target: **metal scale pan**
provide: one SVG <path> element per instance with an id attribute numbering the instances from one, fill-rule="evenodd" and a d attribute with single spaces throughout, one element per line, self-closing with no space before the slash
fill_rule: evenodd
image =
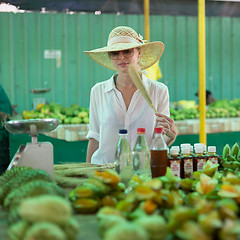
<path id="1" fill-rule="evenodd" d="M 53 145 L 49 142 L 37 142 L 37 135 L 40 133 L 53 131 L 57 127 L 59 123 L 59 119 L 54 119 L 48 118 L 50 119 L 38 119 L 18 120 L 14 120 L 3 123 L 5 127 L 10 133 L 15 134 L 29 134 L 32 138 L 32 142 L 25 145 L 22 144 L 17 151 L 10 163 L 7 170 L 9 170 L 15 166 L 27 166 L 32 168 L 45 170 L 47 172 L 53 177 Z"/>

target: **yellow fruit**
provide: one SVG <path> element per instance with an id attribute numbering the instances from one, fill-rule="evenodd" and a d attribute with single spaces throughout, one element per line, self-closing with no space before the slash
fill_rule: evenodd
<path id="1" fill-rule="evenodd" d="M 92 198 L 94 196 L 94 192 L 93 190 L 83 186 L 81 186 L 75 189 L 69 194 L 69 198 L 71 201 L 71 199 L 73 200 L 83 198 Z"/>
<path id="2" fill-rule="evenodd" d="M 135 192 L 135 196 L 136 194 L 137 199 L 141 200 L 145 200 L 152 199 L 154 196 L 155 198 L 156 192 L 148 186 L 138 185 L 140 186 L 136 186 L 134 190 Z"/>
<path id="3" fill-rule="evenodd" d="M 116 174 L 111 172 L 106 171 L 96 170 L 94 176 L 95 177 L 97 178 L 103 182 L 111 186 L 117 186 L 120 181 L 120 179 L 119 175 Z"/>
<path id="4" fill-rule="evenodd" d="M 96 212 L 96 209 L 97 211 L 99 205 L 97 200 L 85 198 L 84 199 L 80 199 L 73 202 L 73 207 L 77 213 L 92 213 Z"/>
<path id="5" fill-rule="evenodd" d="M 78 116 L 79 118 L 83 118 L 88 117 L 88 113 L 84 111 L 80 112 L 79 111 Z"/>
<path id="6" fill-rule="evenodd" d="M 39 103 L 36 108 L 39 112 L 41 108 L 43 105 L 44 107 L 44 103 Z"/>

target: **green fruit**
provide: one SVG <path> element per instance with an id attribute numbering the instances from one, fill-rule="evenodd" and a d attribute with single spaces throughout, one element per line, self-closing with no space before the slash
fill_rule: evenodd
<path id="1" fill-rule="evenodd" d="M 89 117 L 85 117 L 84 119 L 83 117 L 83 123 L 88 124 L 89 122 Z"/>
<path id="2" fill-rule="evenodd" d="M 226 156 L 230 154 L 230 148 L 229 144 L 226 144 L 223 149 L 223 159 L 226 159 L 228 157 Z"/>
<path id="3" fill-rule="evenodd" d="M 193 179 L 185 178 L 186 179 L 182 179 L 180 182 L 180 185 L 181 189 L 188 191 L 191 191 L 193 188 L 194 181 Z"/>
<path id="4" fill-rule="evenodd" d="M 81 118 L 77 117 L 73 117 L 71 120 L 71 124 L 80 124 L 82 122 Z"/>
<path id="5" fill-rule="evenodd" d="M 234 157 L 235 159 L 237 157 L 239 150 L 239 146 L 237 141 L 233 146 L 231 150 L 230 155 Z"/>
<path id="6" fill-rule="evenodd" d="M 78 113 L 78 117 L 81 118 L 83 118 L 88 117 L 88 113 L 86 111 L 82 111 Z"/>
<path id="7" fill-rule="evenodd" d="M 226 158 L 228 162 L 232 162 L 236 161 L 235 157 L 230 155 L 227 155 L 227 158 Z"/>
<path id="8" fill-rule="evenodd" d="M 70 124 L 71 122 L 71 118 L 67 117 L 69 118 L 64 119 L 64 124 Z"/>

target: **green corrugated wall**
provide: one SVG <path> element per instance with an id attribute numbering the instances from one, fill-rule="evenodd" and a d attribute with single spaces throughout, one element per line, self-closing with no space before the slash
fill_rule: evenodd
<path id="1" fill-rule="evenodd" d="M 77 103 L 84 107 L 88 107 L 90 90 L 95 83 L 109 78 L 113 72 L 103 68 L 85 55 L 83 51 L 105 46 L 109 32 L 116 26 L 123 25 L 131 26 L 139 33 L 144 34 L 144 20 L 143 15 L 124 15 L 106 14 L 96 15 L 91 13 L 85 14 L 77 13 L 73 14 L 59 13 L 51 13 L 28 12 L 24 13 L 0 13 L 0 81 L 9 96 L 12 104 L 18 104 L 18 112 L 32 108 L 33 98 L 44 97 L 50 102 L 56 102 L 68 106 L 73 103 Z M 198 88 L 198 42 L 197 17 L 175 16 L 160 16 L 154 15 L 150 17 L 151 29 L 151 40 L 162 40 L 165 45 L 165 51 L 160 61 L 160 65 L 163 75 L 162 81 L 168 85 L 171 101 L 197 99 L 194 95 Z M 217 99 L 227 98 L 231 99 L 239 97 L 240 81 L 240 18 L 218 17 L 206 17 L 206 88 L 213 91 L 214 95 Z M 44 58 L 44 50 L 61 50 L 61 60 Z M 31 94 L 29 89 L 51 88 L 50 92 L 39 96 Z"/>

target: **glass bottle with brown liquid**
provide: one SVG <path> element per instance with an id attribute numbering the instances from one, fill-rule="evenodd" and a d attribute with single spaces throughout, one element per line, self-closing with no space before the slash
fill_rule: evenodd
<path id="1" fill-rule="evenodd" d="M 210 160 L 212 163 L 217 164 L 219 163 L 219 157 L 216 153 L 216 146 L 208 146 L 208 151 L 207 160 Z"/>
<path id="2" fill-rule="evenodd" d="M 193 163 L 193 170 L 196 171 L 203 171 L 203 168 L 206 163 L 207 159 L 207 157 L 208 156 L 204 155 L 203 150 L 204 152 L 204 147 L 202 146 L 197 146 L 199 147 L 195 147 L 195 155 Z"/>
<path id="3" fill-rule="evenodd" d="M 164 176 L 166 172 L 167 166 L 169 166 L 168 156 L 167 151 L 167 146 L 163 138 L 162 133 L 162 128 L 160 127 L 156 127 L 154 131 L 154 138 L 150 147 L 151 161 L 150 160 L 151 165 L 151 169 L 152 177 L 153 178 L 161 176 Z"/>
<path id="4" fill-rule="evenodd" d="M 186 148 L 182 148 L 181 151 L 182 156 L 183 172 L 183 178 L 191 178 L 193 173 L 193 155 L 190 154 L 190 147 Z"/>

